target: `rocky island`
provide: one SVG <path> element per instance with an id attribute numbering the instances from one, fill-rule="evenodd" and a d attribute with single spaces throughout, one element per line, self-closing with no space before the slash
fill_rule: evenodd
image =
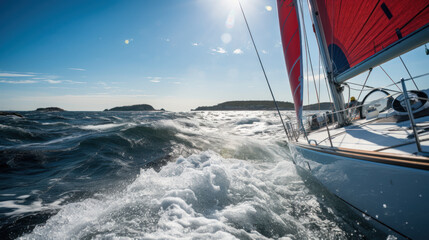
<path id="1" fill-rule="evenodd" d="M 204 106 L 191 110 L 194 111 L 228 111 L 233 110 L 231 111 L 246 110 L 275 110 L 275 106 L 273 102 L 274 101 L 228 101 L 216 105 L 214 106 Z M 292 103 L 288 102 L 277 102 L 278 105 L 281 110 L 290 110 L 294 109 L 294 105 Z"/>
<path id="2" fill-rule="evenodd" d="M 12 112 L 6 112 L 0 111 L 0 116 L 15 116 L 23 118 L 24 117 L 20 114 Z"/>
<path id="3" fill-rule="evenodd" d="M 195 109 L 190 110 L 192 111 L 250 111 L 273 110 L 277 110 L 273 101 L 228 101 L 212 106 L 204 106 L 198 107 Z M 277 101 L 277 104 L 280 110 L 294 110 L 294 104 L 290 102 Z M 319 105 L 318 103 L 312 104 L 304 106 L 304 110 L 319 110 Z M 320 105 L 320 110 L 331 110 L 331 103 L 327 102 L 321 102 Z"/>
<path id="4" fill-rule="evenodd" d="M 56 107 L 47 107 L 45 108 L 38 108 L 34 111 L 41 112 L 62 112 L 66 110 Z"/>
<path id="5" fill-rule="evenodd" d="M 110 109 L 106 109 L 103 111 L 157 111 L 151 105 L 145 104 L 137 104 L 139 105 L 124 106 L 116 107 Z M 160 110 L 163 111 L 163 109 Z"/>

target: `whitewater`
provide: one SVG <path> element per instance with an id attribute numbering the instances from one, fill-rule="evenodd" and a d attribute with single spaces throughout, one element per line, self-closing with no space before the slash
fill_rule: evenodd
<path id="1" fill-rule="evenodd" d="M 68 112 L 50 113 L 22 112 L 25 118 L 0 116 L 0 236 L 4 239 L 252 239 L 384 239 L 390 238 L 368 223 L 368 219 L 352 210 L 294 165 L 278 115 L 271 111 L 213 111 L 209 112 Z M 294 113 L 285 111 L 282 115 L 292 117 Z"/>

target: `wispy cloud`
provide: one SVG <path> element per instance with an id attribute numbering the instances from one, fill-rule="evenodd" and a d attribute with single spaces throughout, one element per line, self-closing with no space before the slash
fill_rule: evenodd
<path id="1" fill-rule="evenodd" d="M 325 76 L 323 72 L 322 72 L 319 74 L 315 74 L 313 79 L 313 74 L 310 72 L 307 73 L 309 74 L 305 74 L 303 73 L 304 76 L 303 77 L 304 81 L 307 81 L 307 77 L 308 75 L 308 80 L 311 81 L 319 81 L 320 78 L 320 81 L 325 81 Z"/>
<path id="2" fill-rule="evenodd" d="M 74 81 L 72 80 L 61 80 L 61 77 L 57 75 L 46 75 L 39 73 L 31 73 L 27 72 L 21 73 L 1 72 L 3 73 L 0 73 L 0 77 L 2 77 L 5 79 L 0 79 L 0 83 L 19 84 L 26 84 L 41 83 L 45 82 L 51 84 L 58 84 L 62 83 L 71 84 L 82 84 L 87 82 Z M 32 79 L 30 80 L 13 80 L 9 79 L 15 77 L 20 77 L 26 79 Z M 67 69 L 78 71 L 86 71 L 85 69 L 79 68 L 69 68 Z"/>
<path id="3" fill-rule="evenodd" d="M 8 73 L 2 72 L 4 73 L 0 73 L 0 77 L 29 77 L 34 76 L 36 75 L 29 74 L 13 73 Z"/>
<path id="4" fill-rule="evenodd" d="M 86 69 L 80 68 L 68 68 L 69 70 L 80 71 L 86 71 Z"/>
<path id="5" fill-rule="evenodd" d="M 195 42 L 191 44 L 193 45 L 191 46 L 200 46 L 202 44 L 200 43 Z"/>
<path id="6" fill-rule="evenodd" d="M 44 77 L 44 79 L 57 79 L 61 78 L 61 76 L 55 75 L 43 75 L 40 77 Z"/>
<path id="7" fill-rule="evenodd" d="M 161 40 L 166 42 L 170 42 L 172 40 L 169 38 L 161 38 Z"/>
<path id="8" fill-rule="evenodd" d="M 69 80 L 64 80 L 62 81 L 70 84 L 85 84 L 86 82 L 75 81 Z"/>
<path id="9" fill-rule="evenodd" d="M 20 80 L 16 81 L 8 80 L 0 80 L 0 83 L 18 84 L 28 84 L 37 83 L 37 81 L 31 80 Z"/>
<path id="10" fill-rule="evenodd" d="M 63 82 L 59 80 L 46 79 L 48 80 L 44 80 L 44 81 L 49 83 L 52 84 L 58 84 Z"/>
<path id="11" fill-rule="evenodd" d="M 264 50 L 262 50 L 263 55 L 264 54 L 268 54 L 268 51 Z"/>
<path id="12" fill-rule="evenodd" d="M 220 47 L 219 47 L 215 49 L 211 49 L 212 52 L 223 54 L 227 53 L 227 52 L 224 48 Z"/>
<path id="13" fill-rule="evenodd" d="M 146 77 L 144 78 L 149 79 L 150 82 L 157 83 L 166 81 L 172 83 L 176 84 L 180 84 L 181 83 L 176 80 L 181 80 L 176 77 L 161 77 L 157 76 L 159 77 Z M 172 80 L 175 80 L 173 83 Z"/>
<path id="14" fill-rule="evenodd" d="M 161 78 L 159 77 L 152 77 L 151 79 L 150 77 L 150 82 L 157 83 L 161 82 Z"/>
<path id="15" fill-rule="evenodd" d="M 243 54 L 243 51 L 242 50 L 238 48 L 239 49 L 235 49 L 233 52 L 233 54 L 237 54 L 238 55 Z"/>

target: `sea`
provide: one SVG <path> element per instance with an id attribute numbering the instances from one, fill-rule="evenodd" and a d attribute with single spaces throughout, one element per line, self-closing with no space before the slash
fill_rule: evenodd
<path id="1" fill-rule="evenodd" d="M 292 161 L 285 134 L 277 113 L 272 111 L 237 111 L 165 112 L 20 112 L 24 117 L 0 116 L 0 239 L 395 239 L 369 223 L 367 218 L 354 211 L 328 192 L 305 172 L 296 167 Z M 281 114 L 292 117 L 295 113 L 286 111 Z"/>

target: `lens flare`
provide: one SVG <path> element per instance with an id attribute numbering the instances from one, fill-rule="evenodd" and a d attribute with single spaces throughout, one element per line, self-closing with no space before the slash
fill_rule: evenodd
<path id="1" fill-rule="evenodd" d="M 223 35 L 222 33 L 221 39 L 223 43 L 228 44 L 230 41 L 231 43 L 232 38 L 230 34 L 228 33 L 224 33 Z"/>
<path id="2" fill-rule="evenodd" d="M 226 27 L 230 29 L 234 27 L 235 21 L 235 16 L 233 11 L 230 11 L 230 12 L 225 23 Z"/>
<path id="3" fill-rule="evenodd" d="M 264 7 L 266 8 L 265 9 L 268 11 L 272 11 L 272 7 L 268 5 Z"/>

